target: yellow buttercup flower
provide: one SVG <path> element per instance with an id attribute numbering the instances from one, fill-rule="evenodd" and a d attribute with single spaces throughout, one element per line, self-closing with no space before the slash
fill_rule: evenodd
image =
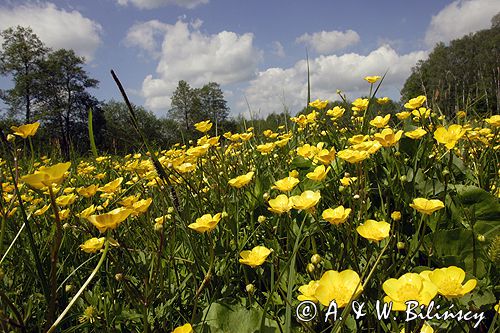
<path id="1" fill-rule="evenodd" d="M 195 170 L 196 169 L 196 165 L 192 163 L 188 162 L 186 162 L 176 166 L 175 165 L 175 169 L 179 172 L 182 173 L 188 173 Z"/>
<path id="2" fill-rule="evenodd" d="M 382 146 L 380 142 L 375 140 L 368 140 L 352 146 L 348 149 L 359 151 L 364 151 L 368 152 L 371 156 L 371 154 L 375 154 L 378 150 L 382 148 Z"/>
<path id="3" fill-rule="evenodd" d="M 213 124 L 209 121 L 211 120 L 205 120 L 207 121 L 202 121 L 197 123 L 194 125 L 196 129 L 197 130 L 203 133 L 205 133 L 209 131 L 212 127 Z"/>
<path id="4" fill-rule="evenodd" d="M 314 162 L 317 163 L 319 162 L 325 165 L 328 165 L 332 163 L 335 158 L 336 152 L 334 148 L 329 149 L 331 150 L 324 149 L 320 149 L 316 154 L 314 157 Z"/>
<path id="5" fill-rule="evenodd" d="M 50 208 L 50 204 L 48 204 L 46 205 L 41 208 L 37 210 L 33 213 L 36 216 L 40 216 L 42 215 Z"/>
<path id="6" fill-rule="evenodd" d="M 314 158 L 314 157 L 318 151 L 318 148 L 314 146 L 312 146 L 308 144 L 304 144 L 304 145 L 297 148 L 297 154 L 302 157 L 311 159 Z"/>
<path id="7" fill-rule="evenodd" d="M 271 142 L 271 143 L 262 144 L 257 146 L 256 149 L 264 155 L 267 154 L 271 153 L 274 149 L 275 147 L 275 143 Z"/>
<path id="8" fill-rule="evenodd" d="M 363 290 L 359 275 L 353 270 L 348 269 L 341 272 L 333 270 L 329 270 L 324 273 L 318 283 L 319 283 L 314 295 L 322 305 L 327 306 L 334 300 L 336 301 L 338 308 L 342 308 L 346 306 L 351 299 L 355 299 Z"/>
<path id="9" fill-rule="evenodd" d="M 443 127 L 438 127 L 434 133 L 434 137 L 439 143 L 444 144 L 446 148 L 450 149 L 454 148 L 457 142 L 466 132 L 461 125 L 453 124 L 447 129 Z"/>
<path id="10" fill-rule="evenodd" d="M 247 265 L 253 268 L 257 267 L 263 264 L 272 251 L 272 250 L 269 249 L 263 246 L 256 246 L 251 250 L 247 250 L 240 252 L 240 257 L 239 262 L 243 264 Z"/>
<path id="11" fill-rule="evenodd" d="M 420 331 L 420 333 L 434 333 L 434 329 L 429 325 L 426 323 L 424 323 Z"/>
<path id="12" fill-rule="evenodd" d="M 444 268 L 436 269 L 431 272 L 427 273 L 428 278 L 437 288 L 438 293 L 448 298 L 454 298 L 461 297 L 470 292 L 476 287 L 477 283 L 477 279 L 469 279 L 466 283 L 462 285 L 465 278 L 465 272 L 461 268 L 454 266 Z"/>
<path id="13" fill-rule="evenodd" d="M 396 117 L 400 120 L 404 120 L 410 116 L 411 114 L 410 112 L 406 111 L 401 111 L 403 112 L 396 113 Z"/>
<path id="14" fill-rule="evenodd" d="M 365 223 L 357 227 L 356 230 L 360 236 L 361 235 L 364 238 L 372 241 L 377 242 L 389 236 L 390 228 L 391 228 L 390 224 L 384 221 L 377 221 L 369 219 L 365 221 Z"/>
<path id="15" fill-rule="evenodd" d="M 300 286 L 298 290 L 301 294 L 296 298 L 300 301 L 309 301 L 316 302 L 318 301 L 315 295 L 317 288 L 319 285 L 319 281 L 315 280 L 311 280 L 308 284 Z"/>
<path id="16" fill-rule="evenodd" d="M 357 177 L 344 177 L 340 179 L 340 181 L 342 185 L 342 186 L 346 187 L 353 183 L 353 182 L 357 180 Z"/>
<path id="17" fill-rule="evenodd" d="M 381 76 L 367 76 L 363 79 L 365 80 L 371 84 L 375 83 L 376 82 L 381 79 Z"/>
<path id="18" fill-rule="evenodd" d="M 500 314 L 500 301 L 494 306 L 494 310 L 499 314 Z"/>
<path id="19" fill-rule="evenodd" d="M 326 114 L 334 119 L 338 119 L 339 118 L 344 114 L 345 110 L 344 108 L 337 106 L 334 107 L 334 108 L 327 111 Z"/>
<path id="20" fill-rule="evenodd" d="M 73 204 L 76 199 L 78 198 L 78 196 L 72 193 L 68 195 L 62 195 L 56 198 L 56 204 L 59 206 L 64 207 Z"/>
<path id="21" fill-rule="evenodd" d="M 98 185 L 92 184 L 92 185 L 85 187 L 81 187 L 76 189 L 76 192 L 80 195 L 85 198 L 89 198 L 96 194 L 97 190 L 99 187 Z"/>
<path id="22" fill-rule="evenodd" d="M 293 202 L 284 194 L 280 194 L 274 199 L 269 200 L 268 203 L 270 207 L 268 209 L 269 211 L 280 214 L 287 212 L 291 210 L 293 206 Z"/>
<path id="23" fill-rule="evenodd" d="M 348 139 L 349 143 L 353 144 L 351 145 L 359 144 L 366 141 L 370 139 L 369 135 L 357 134 Z"/>
<path id="24" fill-rule="evenodd" d="M 338 225 L 344 222 L 348 217 L 352 210 L 349 208 L 344 208 L 343 206 L 339 206 L 334 209 L 330 208 L 326 209 L 322 214 L 323 219 L 324 219 L 333 225 Z"/>
<path id="25" fill-rule="evenodd" d="M 286 177 L 284 178 L 279 180 L 275 182 L 273 187 L 271 188 L 273 189 L 277 189 L 283 192 L 288 192 L 292 190 L 300 181 L 297 178 L 293 177 Z"/>
<path id="26" fill-rule="evenodd" d="M 390 114 L 387 114 L 387 115 L 383 117 L 381 116 L 377 116 L 369 122 L 370 124 L 371 125 L 377 128 L 384 128 L 388 123 L 390 119 Z"/>
<path id="27" fill-rule="evenodd" d="M 149 199 L 143 199 L 136 202 L 131 205 L 133 206 L 129 207 L 134 211 L 130 214 L 133 216 L 138 216 L 146 212 L 152 202 L 152 198 L 147 198 Z"/>
<path id="28" fill-rule="evenodd" d="M 326 176 L 330 170 L 332 168 L 328 167 L 326 169 L 325 165 L 320 165 L 315 168 L 313 172 L 310 172 L 306 174 L 306 177 L 312 180 L 317 181 L 322 181 Z"/>
<path id="29" fill-rule="evenodd" d="M 68 209 L 63 209 L 58 212 L 59 220 L 61 221 L 67 219 L 70 215 L 71 211 Z M 52 217 L 55 217 L 53 214 Z"/>
<path id="30" fill-rule="evenodd" d="M 328 104 L 329 101 L 327 100 L 322 101 L 318 99 L 317 99 L 314 101 L 309 103 L 309 106 L 316 108 L 320 110 L 324 109 Z"/>
<path id="31" fill-rule="evenodd" d="M 401 220 L 402 216 L 401 212 L 399 211 L 393 211 L 390 216 L 394 221 L 398 221 Z"/>
<path id="32" fill-rule="evenodd" d="M 187 153 L 185 154 L 189 156 L 200 157 L 206 154 L 207 153 L 209 148 L 210 148 L 210 144 L 207 143 L 205 144 L 194 147 L 189 148 L 186 152 Z"/>
<path id="33" fill-rule="evenodd" d="M 384 105 L 390 102 L 390 99 L 387 97 L 383 97 L 381 98 L 377 98 L 377 103 L 381 105 Z"/>
<path id="34" fill-rule="evenodd" d="M 426 96 L 421 95 L 419 96 L 411 99 L 406 103 L 404 105 L 405 108 L 410 109 L 416 109 L 420 107 L 425 103 L 427 99 Z"/>
<path id="35" fill-rule="evenodd" d="M 293 204 L 293 208 L 300 210 L 307 210 L 312 208 L 317 204 L 321 197 L 320 191 L 316 191 L 316 192 L 310 190 L 306 190 L 299 196 L 294 196 L 290 198 Z"/>
<path id="36" fill-rule="evenodd" d="M 343 150 L 338 152 L 337 156 L 342 159 L 352 164 L 360 162 L 368 158 L 369 158 L 370 154 L 366 151 L 361 151 L 349 149 L 345 149 Z"/>
<path id="37" fill-rule="evenodd" d="M 93 204 L 78 214 L 77 215 L 78 217 L 86 219 L 96 211 L 96 208 Z"/>
<path id="38" fill-rule="evenodd" d="M 213 216 L 210 214 L 204 214 L 203 216 L 196 219 L 195 223 L 191 223 L 188 227 L 200 233 L 203 233 L 208 231 L 212 231 L 216 227 L 222 216 L 222 213 L 218 213 Z"/>
<path id="39" fill-rule="evenodd" d="M 65 174 L 71 165 L 71 161 L 66 163 L 59 163 L 49 167 L 42 167 L 37 171 L 33 174 L 26 175 L 20 178 L 21 180 L 31 187 L 37 189 L 41 189 L 47 186 L 56 185 L 61 184 L 64 179 Z"/>
<path id="40" fill-rule="evenodd" d="M 110 229 L 114 229 L 128 217 L 133 211 L 133 210 L 121 207 L 113 210 L 107 213 L 102 214 L 98 215 L 92 215 L 86 218 L 87 220 L 97 227 L 100 232 L 103 233 Z"/>
<path id="41" fill-rule="evenodd" d="M 384 297 L 384 302 L 388 303 L 393 301 L 392 310 L 395 311 L 405 311 L 407 306 L 406 306 L 405 302 L 410 301 L 417 301 L 421 305 L 429 306 L 430 301 L 437 295 L 437 287 L 423 276 L 416 273 L 406 273 L 397 279 L 391 278 L 387 280 L 383 283 L 382 287 L 387 296 Z"/>
<path id="42" fill-rule="evenodd" d="M 420 108 L 414 110 L 410 113 L 418 120 L 421 118 L 427 118 L 430 116 L 431 112 L 431 110 L 424 107 L 420 107 Z"/>
<path id="43" fill-rule="evenodd" d="M 248 172 L 247 174 L 239 176 L 228 181 L 229 185 L 236 188 L 240 188 L 246 185 L 250 182 L 254 175 L 254 172 Z"/>
<path id="44" fill-rule="evenodd" d="M 105 237 L 97 238 L 94 237 L 86 241 L 82 244 L 80 246 L 81 250 L 87 253 L 94 253 L 100 250 L 103 246 L 105 241 Z"/>
<path id="45" fill-rule="evenodd" d="M 381 145 L 385 147 L 389 147 L 395 145 L 400 139 L 403 133 L 403 131 L 401 130 L 395 133 L 394 133 L 392 129 L 388 128 L 384 129 L 382 132 L 374 134 L 375 139 L 380 142 Z"/>
<path id="46" fill-rule="evenodd" d="M 174 329 L 175 330 L 171 332 L 173 333 L 193 333 L 193 330 L 191 324 L 187 323 Z"/>
<path id="47" fill-rule="evenodd" d="M 36 133 L 38 129 L 40 124 L 39 122 L 34 122 L 36 123 L 22 125 L 17 127 L 12 125 L 11 130 L 12 130 L 14 135 L 17 135 L 25 139 L 28 137 L 34 136 Z"/>
<path id="48" fill-rule="evenodd" d="M 489 118 L 488 118 L 484 120 L 492 126 L 495 127 L 500 127 L 500 115 L 494 115 Z"/>
<path id="49" fill-rule="evenodd" d="M 409 206 L 424 214 L 430 215 L 434 212 L 440 209 L 444 208 L 444 204 L 441 200 L 435 199 L 430 200 L 423 198 L 415 198 L 411 204 Z"/>
<path id="50" fill-rule="evenodd" d="M 363 111 L 367 109 L 369 102 L 369 100 L 367 99 L 357 98 L 356 100 L 352 102 L 353 107 L 352 108 L 353 111 Z"/>
<path id="51" fill-rule="evenodd" d="M 423 128 L 420 127 L 412 131 L 406 132 L 405 131 L 405 136 L 415 140 L 420 138 L 426 134 L 428 132 L 423 129 Z"/>
<path id="52" fill-rule="evenodd" d="M 113 193 L 117 191 L 120 187 L 121 184 L 123 180 L 123 177 L 120 177 L 106 184 L 98 189 L 99 191 L 107 193 Z"/>
<path id="53" fill-rule="evenodd" d="M 140 194 L 135 194 L 137 195 L 132 195 L 125 197 L 121 200 L 118 202 L 121 206 L 132 209 L 133 204 L 137 202 L 139 200 L 140 196 Z"/>

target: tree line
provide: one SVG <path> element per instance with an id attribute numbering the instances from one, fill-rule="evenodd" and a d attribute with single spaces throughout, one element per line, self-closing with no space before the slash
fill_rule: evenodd
<path id="1" fill-rule="evenodd" d="M 402 99 L 407 100 L 413 97 L 424 94 L 428 97 L 431 106 L 446 115 L 451 116 L 462 110 L 472 110 L 478 114 L 486 116 L 492 114 L 500 114 L 500 13 L 492 18 L 491 28 L 474 33 L 452 41 L 447 46 L 443 43 L 438 43 L 434 48 L 427 59 L 419 61 L 412 71 L 401 91 Z"/>
<path id="2" fill-rule="evenodd" d="M 36 138 L 39 147 L 55 146 L 67 157 L 74 151 L 79 154 L 89 152 L 88 116 L 89 110 L 93 110 L 93 126 L 96 143 L 101 151 L 112 153 L 130 152 L 139 148 L 142 142 L 129 121 L 128 111 L 124 103 L 117 101 L 101 101 L 92 95 L 92 89 L 97 89 L 99 83 L 84 70 L 85 59 L 76 55 L 74 51 L 65 49 L 53 50 L 47 47 L 30 28 L 18 26 L 3 30 L 0 34 L 3 40 L 0 52 L 0 75 L 11 78 L 13 85 L 11 89 L 0 89 L 0 97 L 4 105 L 0 113 L 0 129 L 6 134 L 10 125 L 40 121 L 42 126 Z M 406 81 L 401 91 L 401 102 L 422 94 L 428 95 L 430 106 L 452 117 L 457 111 L 471 109 L 480 114 L 500 114 L 500 13 L 492 19 L 492 27 L 450 42 L 448 46 L 442 43 L 437 44 L 426 60 L 419 61 Z M 192 87 L 182 79 L 171 97 L 171 107 L 162 118 L 140 106 L 133 106 L 140 121 L 139 126 L 148 139 L 159 147 L 166 148 L 177 142 L 187 143 L 201 135 L 194 130 L 194 124 L 203 120 L 212 120 L 217 134 L 253 126 L 274 129 L 289 116 L 288 109 L 281 113 L 273 113 L 265 118 L 249 121 L 240 116 L 235 119 L 229 117 L 230 111 L 219 84 L 210 82 L 199 88 Z M 400 103 L 391 103 L 384 107 L 398 109 Z"/>
<path id="3" fill-rule="evenodd" d="M 93 127 L 96 143 L 101 151 L 110 153 L 129 152 L 138 149 L 142 144 L 131 123 L 126 105 L 118 101 L 101 101 L 92 95 L 92 89 L 98 88 L 99 81 L 91 77 L 84 68 L 85 59 L 76 55 L 74 51 L 65 49 L 53 50 L 47 47 L 30 28 L 18 26 L 3 30 L 0 34 L 3 40 L 0 52 L 0 75 L 10 78 L 13 84 L 10 89 L 0 89 L 0 98 L 4 104 L 0 120 L 0 128 L 6 134 L 10 125 L 40 121 L 42 125 L 35 139 L 40 147 L 55 146 L 67 157 L 73 152 L 80 154 L 89 151 L 88 115 L 90 109 L 93 113 Z M 180 81 L 172 97 L 171 109 L 166 112 L 166 117 L 160 117 L 140 106 L 133 106 L 138 117 L 141 131 L 156 145 L 164 148 L 183 140 L 187 143 L 198 135 L 192 129 L 195 122 L 210 119 L 219 130 L 234 130 L 236 123 L 229 118 L 229 110 L 220 86 L 215 82 L 210 82 L 200 88 L 191 88 L 186 81 Z"/>

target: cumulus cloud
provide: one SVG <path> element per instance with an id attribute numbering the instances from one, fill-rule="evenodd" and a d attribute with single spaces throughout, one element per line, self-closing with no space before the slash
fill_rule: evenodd
<path id="1" fill-rule="evenodd" d="M 318 32 L 311 34 L 306 33 L 297 38 L 296 42 L 305 44 L 320 54 L 329 54 L 335 51 L 341 50 L 346 48 L 359 42 L 360 38 L 357 32 L 352 30 L 348 30 L 344 32 L 340 31 L 324 31 Z"/>
<path id="2" fill-rule="evenodd" d="M 410 73 L 411 68 L 418 60 L 427 58 L 427 52 L 419 51 L 401 55 L 389 46 L 384 45 L 366 55 L 352 53 L 341 55 L 320 56 L 314 59 L 310 59 L 311 81 L 313 98 L 329 99 L 333 101 L 337 96 L 335 90 L 339 89 L 347 93 L 349 99 L 353 99 L 368 93 L 369 85 L 362 79 L 368 75 L 382 75 L 387 71 L 386 77 L 382 85 L 379 95 L 386 94 L 392 95 L 399 94 L 399 90 Z M 307 64 L 305 60 L 300 60 L 291 68 L 270 68 L 259 73 L 257 77 L 251 81 L 245 91 L 245 95 L 254 113 L 263 116 L 273 112 L 282 112 L 285 104 L 293 114 L 305 106 L 307 93 Z M 241 100 L 238 105 L 241 110 L 245 110 L 246 102 Z M 394 99 L 400 96 L 393 96 Z"/>
<path id="3" fill-rule="evenodd" d="M 278 41 L 274 41 L 272 44 L 272 54 L 273 54 L 281 58 L 284 57 L 285 57 L 285 53 L 283 45 Z"/>
<path id="4" fill-rule="evenodd" d="M 166 32 L 168 31 L 169 25 L 161 22 L 157 20 L 153 20 L 143 23 L 135 24 L 129 29 L 125 39 L 125 45 L 132 47 L 137 47 L 145 51 L 154 58 L 159 58 L 161 55 L 161 40 Z"/>
<path id="5" fill-rule="evenodd" d="M 454 39 L 459 38 L 466 34 L 491 27 L 491 19 L 500 9 L 498 0 L 456 0 L 444 8 L 436 15 L 432 17 L 431 22 L 425 34 L 425 42 L 427 46 L 432 47 L 438 42 L 447 42 Z"/>
<path id="6" fill-rule="evenodd" d="M 101 43 L 101 36 L 102 28 L 100 24 L 84 16 L 76 10 L 68 11 L 57 8 L 53 3 L 41 3 L 35 2 L 13 7 L 0 7 L 0 30 L 19 25 L 32 28 L 35 34 L 48 46 L 54 49 L 64 48 L 69 49 L 73 49 L 79 55 L 85 57 L 87 61 L 91 61 L 94 57 L 94 53 Z"/>
<path id="7" fill-rule="evenodd" d="M 253 46 L 253 34 L 247 33 L 241 35 L 228 31 L 224 31 L 211 35 L 202 33 L 199 29 L 201 24 L 199 20 L 190 24 L 180 20 L 173 25 L 152 21 L 137 24 L 130 28 L 125 40 L 127 44 L 139 47 L 157 57 L 158 63 L 155 74 L 148 74 L 142 83 L 142 93 L 145 99 L 146 106 L 154 111 L 164 111 L 170 107 L 170 98 L 177 85 L 179 80 L 184 80 L 196 87 L 214 81 L 224 85 L 246 81 L 254 78 L 257 73 L 257 66 L 262 57 L 262 52 Z M 145 37 L 142 42 L 139 38 L 143 32 Z"/>
<path id="8" fill-rule="evenodd" d="M 151 9 L 173 5 L 190 9 L 194 8 L 202 4 L 207 4 L 210 0 L 117 0 L 117 4 L 124 6 L 131 4 L 138 8 L 143 9 Z"/>

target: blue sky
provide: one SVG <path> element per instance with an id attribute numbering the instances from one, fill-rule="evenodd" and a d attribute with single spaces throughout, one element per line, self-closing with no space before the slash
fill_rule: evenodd
<path id="1" fill-rule="evenodd" d="M 100 80 L 100 87 L 92 92 L 102 100 L 121 99 L 108 72 L 114 68 L 126 87 L 132 101 L 163 117 L 169 108 L 171 95 L 179 80 L 187 80 L 194 88 L 214 80 L 221 84 L 233 115 L 241 113 L 250 116 L 247 106 L 248 101 L 252 115 L 262 116 L 288 108 L 292 113 L 304 106 L 306 93 L 306 73 L 305 52 L 309 52 L 313 98 L 336 99 L 336 89 L 341 89 L 352 99 L 367 93 L 368 87 L 363 76 L 388 73 L 380 94 L 399 100 L 399 91 L 415 62 L 425 58 L 437 41 L 444 42 L 490 26 L 491 17 L 500 10 L 500 0 L 354 1 L 292 1 L 264 0 L 246 1 L 224 0 L 99 0 L 77 1 L 0 1 L 0 30 L 15 25 L 30 26 L 48 46 L 55 48 L 72 48 L 87 59 L 86 68 L 92 77 Z M 0 89 L 9 88 L 12 83 L 4 78 L 0 80 Z"/>

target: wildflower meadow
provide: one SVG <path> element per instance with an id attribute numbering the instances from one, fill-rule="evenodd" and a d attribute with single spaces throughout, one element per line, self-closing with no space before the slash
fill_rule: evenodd
<path id="1" fill-rule="evenodd" d="M 90 125 L 91 153 L 66 160 L 54 149 L 35 150 L 31 139 L 37 136 L 38 121 L 2 130 L 0 169 L 0 331 L 9 332 L 365 332 L 493 332 L 499 331 L 500 205 L 500 115 L 477 115 L 472 108 L 446 117 L 422 95 L 408 100 L 401 109 L 380 111 L 390 99 L 376 94 L 384 78 L 371 76 L 364 79 L 367 95 L 349 102 L 343 92 L 323 98 L 340 99 L 336 104 L 325 100 L 309 101 L 307 108 L 297 116 L 284 118 L 277 129 L 259 128 L 246 120 L 246 128 L 236 133 L 221 133 L 217 123 L 203 121 L 196 124 L 197 140 L 162 148 L 150 144 L 139 128 L 141 120 L 130 106 L 130 120 L 143 143 L 135 153 L 125 155 L 105 154 L 95 145 Z"/>

